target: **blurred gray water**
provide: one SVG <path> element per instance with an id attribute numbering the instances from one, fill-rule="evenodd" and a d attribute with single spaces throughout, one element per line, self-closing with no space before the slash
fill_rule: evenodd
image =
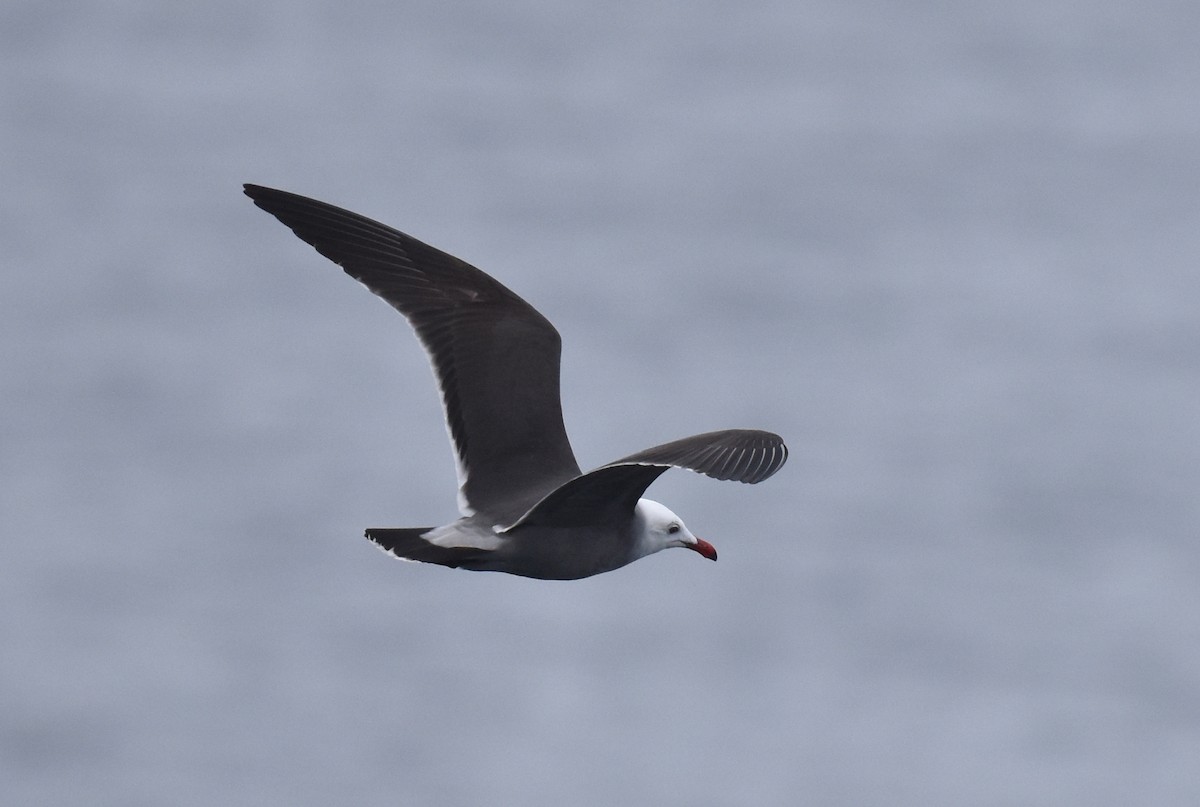
<path id="1" fill-rule="evenodd" d="M 0 278 L 0 762 L 6 805 L 294 805 L 1195 805 L 1200 797 L 1200 316 L 1200 6 L 1186 3 L 1048 2 L 983 3 L 777 2 L 672 4 L 368 2 L 8 3 L 0 6 L 0 227 L 5 265 Z M 669 551 L 595 579 L 559 584 L 391 562 L 360 537 L 364 526 L 437 524 L 455 517 L 453 467 L 426 359 L 402 320 L 240 195 L 243 181 L 284 187 L 377 217 L 483 267 L 538 306 L 563 332 L 565 416 L 584 467 L 693 431 L 748 425 L 782 432 L 794 451 L 780 475 L 753 488 L 672 472 L 650 490 L 721 550 L 717 565 Z"/>

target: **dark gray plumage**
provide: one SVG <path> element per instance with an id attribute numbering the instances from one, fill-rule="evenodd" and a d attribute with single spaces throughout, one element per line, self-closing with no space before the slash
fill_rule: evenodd
<path id="1" fill-rule="evenodd" d="M 437 528 L 368 529 L 366 536 L 397 557 L 441 565 L 551 579 L 573 579 L 611 570 L 664 548 L 683 545 L 715 560 L 713 546 L 694 536 L 667 507 L 641 497 L 648 486 L 670 467 L 686 468 L 718 479 L 757 483 L 774 474 L 786 461 L 787 449 L 779 436 L 758 430 L 726 430 L 693 436 L 650 448 L 582 475 L 566 436 L 559 395 L 560 337 L 553 325 L 516 294 L 479 269 L 385 225 L 343 209 L 288 192 L 247 184 L 244 190 L 251 200 L 407 317 L 430 356 L 441 393 L 449 431 L 458 461 L 460 520 Z"/>

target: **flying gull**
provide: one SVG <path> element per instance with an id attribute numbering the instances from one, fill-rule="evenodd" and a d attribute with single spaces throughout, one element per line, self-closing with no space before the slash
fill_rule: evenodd
<path id="1" fill-rule="evenodd" d="M 456 453 L 461 519 L 437 528 L 368 528 L 365 536 L 399 559 L 545 579 L 577 579 L 613 570 L 668 547 L 685 547 L 716 561 L 714 546 L 692 534 L 677 515 L 660 503 L 641 497 L 654 480 L 671 467 L 684 468 L 721 480 L 757 483 L 773 475 L 786 461 L 787 449 L 780 436 L 760 430 L 724 430 L 692 436 L 650 448 L 582 474 L 564 429 L 559 388 L 561 340 L 554 326 L 529 304 L 483 271 L 401 232 L 350 211 L 291 193 L 246 183 L 244 192 L 260 207 L 406 317 L 428 354 L 440 389 L 449 435 Z"/>

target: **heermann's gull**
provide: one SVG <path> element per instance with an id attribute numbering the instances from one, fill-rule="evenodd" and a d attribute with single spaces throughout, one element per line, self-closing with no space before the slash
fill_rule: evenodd
<path id="1" fill-rule="evenodd" d="M 325 203 L 283 191 L 247 184 L 244 191 L 254 202 L 408 318 L 429 355 L 440 388 L 448 429 L 457 457 L 460 519 L 439 528 L 368 528 L 366 536 L 395 557 L 473 570 L 498 571 L 541 579 L 578 579 L 615 569 L 667 547 L 685 547 L 715 561 L 713 545 L 692 535 L 680 518 L 662 504 L 639 497 L 669 467 L 685 468 L 717 479 L 756 483 L 774 474 L 786 461 L 787 449 L 779 435 L 757 430 L 726 430 L 697 435 L 650 448 L 582 474 L 565 433 L 560 402 L 560 336 L 551 323 L 521 298 L 479 269 L 378 222 Z"/>

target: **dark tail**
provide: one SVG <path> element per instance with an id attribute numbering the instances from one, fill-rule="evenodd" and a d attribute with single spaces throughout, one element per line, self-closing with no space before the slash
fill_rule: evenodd
<path id="1" fill-rule="evenodd" d="M 435 528 L 371 528 L 366 530 L 365 536 L 384 550 L 402 559 L 435 564 L 456 568 L 479 556 L 482 550 L 471 547 L 444 547 L 428 542 L 421 536 Z"/>

